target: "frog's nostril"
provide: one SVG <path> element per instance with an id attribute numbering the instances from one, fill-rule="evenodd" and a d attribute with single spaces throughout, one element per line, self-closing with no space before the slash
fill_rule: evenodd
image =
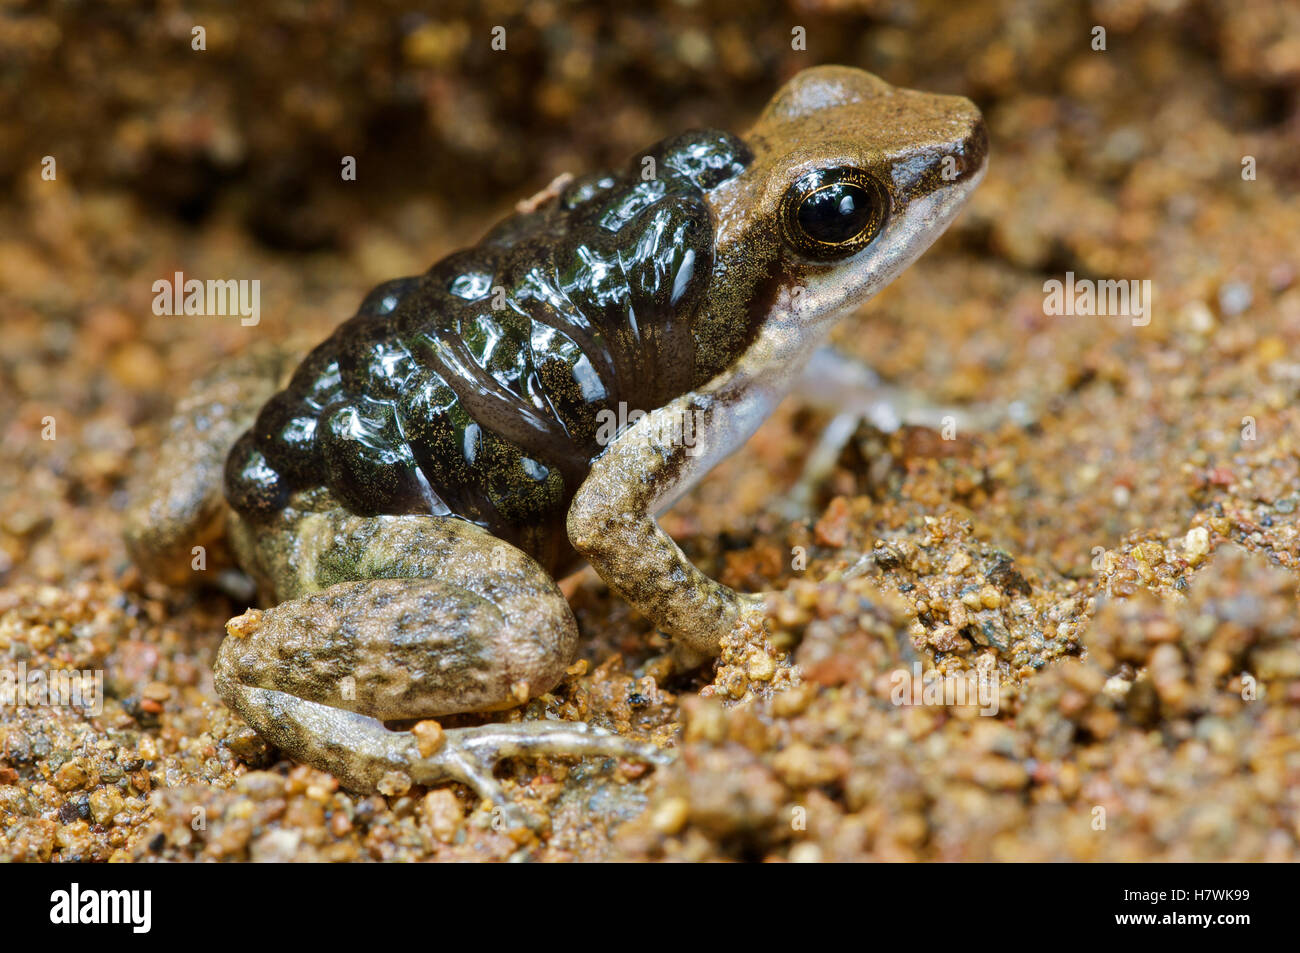
<path id="1" fill-rule="evenodd" d="M 967 170 L 971 172 L 979 172 L 988 160 L 988 126 L 984 126 L 984 118 L 977 111 L 971 121 L 971 129 L 966 135 L 966 142 L 962 144 L 962 158 Z"/>
<path id="2" fill-rule="evenodd" d="M 968 121 L 968 126 L 954 149 L 960 164 L 960 173 L 957 177 L 958 182 L 977 175 L 982 171 L 987 161 L 989 146 L 988 133 L 984 120 L 977 110 Z"/>
<path id="3" fill-rule="evenodd" d="M 978 168 L 983 166 L 987 158 L 989 146 L 987 127 L 982 116 L 977 114 L 974 120 L 972 129 L 967 138 L 965 151 L 972 163 L 972 168 Z"/>

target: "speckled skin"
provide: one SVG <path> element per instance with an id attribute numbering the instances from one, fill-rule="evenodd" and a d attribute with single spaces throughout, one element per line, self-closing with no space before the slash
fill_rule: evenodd
<path id="1" fill-rule="evenodd" d="M 355 317 L 289 376 L 279 357 L 250 358 L 199 382 L 179 415 L 152 479 L 128 515 L 128 544 L 143 568 L 174 580 L 196 540 L 216 538 L 224 479 L 231 549 L 274 606 L 259 617 L 233 620 L 214 669 L 222 699 L 279 748 L 363 791 L 458 779 L 512 812 L 490 774 L 494 759 L 521 752 L 661 759 L 658 750 L 571 724 L 528 723 L 439 732 L 427 724 L 395 732 L 383 724 L 508 707 L 553 688 L 574 653 L 577 626 L 551 576 L 582 556 L 619 593 L 691 653 L 716 656 L 722 636 L 743 620 L 762 625 L 761 601 L 715 583 L 692 565 L 654 518 L 752 433 L 794 383 L 838 316 L 881 289 L 939 236 L 983 174 L 987 145 L 980 113 L 966 99 L 899 90 L 860 70 L 822 66 L 802 72 L 781 89 L 743 141 L 719 132 L 687 134 L 654 147 L 656 178 L 594 175 L 540 196 L 474 248 L 437 264 L 425 276 L 380 286 Z M 596 413 L 619 403 L 648 413 L 605 444 L 596 437 Z M 483 291 L 497 281 L 507 309 L 485 311 Z"/>

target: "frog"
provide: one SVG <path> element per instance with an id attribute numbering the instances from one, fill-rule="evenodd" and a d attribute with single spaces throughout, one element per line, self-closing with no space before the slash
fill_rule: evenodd
<path id="1" fill-rule="evenodd" d="M 886 286 L 942 234 L 986 172 L 989 138 L 979 109 L 965 97 L 908 90 L 855 67 L 817 66 L 798 72 L 779 89 L 744 136 L 703 128 L 664 139 L 617 170 L 562 177 L 507 216 L 472 247 L 452 253 L 418 276 L 387 281 L 367 295 L 355 315 L 301 359 L 287 351 L 251 349 L 196 381 L 180 404 L 125 518 L 127 549 L 146 575 L 182 584 L 196 547 L 217 547 L 253 582 L 264 605 L 230 621 L 213 666 L 214 687 L 227 706 L 284 755 L 333 774 L 345 788 L 365 794 L 460 782 L 515 822 L 528 823 L 493 774 L 500 760 L 514 757 L 610 758 L 664 765 L 669 750 L 579 722 L 519 719 L 445 728 L 438 719 L 516 709 L 559 685 L 579 649 L 577 621 L 556 581 L 584 563 L 695 663 L 717 657 L 729 632 L 765 623 L 763 594 L 736 592 L 698 569 L 657 519 L 750 436 L 793 388 L 838 321 Z"/>

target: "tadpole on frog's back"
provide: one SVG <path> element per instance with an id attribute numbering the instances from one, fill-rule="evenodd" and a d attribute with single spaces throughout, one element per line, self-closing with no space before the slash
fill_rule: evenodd
<path id="1" fill-rule="evenodd" d="M 939 236 L 983 175 L 988 145 L 979 113 L 966 99 L 899 89 L 857 69 L 818 66 L 784 85 L 746 136 L 700 129 L 666 139 L 619 171 L 587 174 L 555 188 L 423 275 L 387 282 L 368 295 L 356 314 L 298 364 L 240 359 L 200 380 L 180 407 L 155 469 L 128 514 L 127 544 L 146 572 L 179 582 L 191 547 L 224 539 L 271 608 L 232 620 L 216 661 L 215 682 L 225 703 L 289 756 L 333 773 L 350 789 L 393 794 L 415 785 L 460 780 L 520 823 L 530 820 L 506 798 L 491 769 L 503 756 L 548 755 L 664 759 L 653 745 L 574 723 L 532 721 L 443 730 L 439 716 L 510 709 L 547 693 L 560 682 L 577 649 L 577 623 L 553 580 L 585 559 L 611 588 L 673 639 L 682 657 L 716 657 L 728 632 L 764 627 L 762 595 L 740 594 L 700 573 L 654 519 L 755 431 L 792 387 L 837 320 L 887 284 Z M 646 156 L 657 172 L 643 179 Z"/>

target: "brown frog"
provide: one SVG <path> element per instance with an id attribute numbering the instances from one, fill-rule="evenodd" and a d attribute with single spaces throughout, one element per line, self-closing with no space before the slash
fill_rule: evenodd
<path id="1" fill-rule="evenodd" d="M 273 608 L 232 621 L 215 664 L 216 687 L 227 704 L 280 749 L 362 791 L 459 780 L 517 818 L 491 774 L 501 757 L 532 754 L 663 759 L 658 749 L 576 723 L 528 722 L 441 730 L 430 718 L 513 707 L 554 687 L 575 655 L 578 626 L 554 580 L 586 559 L 613 589 L 695 657 L 717 656 L 721 638 L 736 624 L 762 622 L 761 598 L 734 592 L 698 571 L 654 519 L 748 438 L 793 385 L 835 321 L 887 284 L 943 232 L 984 173 L 988 143 L 980 113 L 967 99 L 898 89 L 859 69 L 820 67 L 801 72 L 778 92 L 746 137 L 696 130 L 661 142 L 622 171 L 557 183 L 466 250 L 449 256 L 421 276 L 390 282 L 370 293 L 357 314 L 295 367 L 282 355 L 246 356 L 199 382 L 180 406 L 147 487 L 128 513 L 127 541 L 137 562 L 162 579 L 183 578 L 192 548 L 228 536 L 232 551 Z"/>

